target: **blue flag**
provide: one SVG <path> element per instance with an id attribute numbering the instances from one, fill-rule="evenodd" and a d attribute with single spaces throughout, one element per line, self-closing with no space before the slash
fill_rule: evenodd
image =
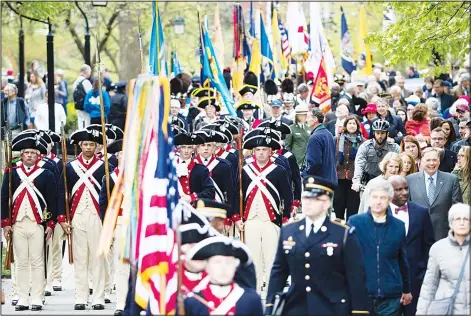
<path id="1" fill-rule="evenodd" d="M 150 42 L 149 49 L 149 70 L 151 74 L 157 75 L 161 74 L 166 76 L 168 74 L 168 70 L 166 56 L 166 51 L 162 27 L 161 22 L 159 9 L 157 7 L 156 2 L 152 2 L 152 25 Z"/>
<path id="2" fill-rule="evenodd" d="M 356 68 L 353 58 L 353 46 L 345 15 L 342 6 L 340 11 L 342 12 L 341 17 L 341 58 L 342 66 L 347 73 L 351 74 Z"/>
<path id="3" fill-rule="evenodd" d="M 180 64 L 177 57 L 177 53 L 175 52 L 176 51 L 172 52 L 172 71 L 174 75 L 175 76 L 181 73 L 182 73 Z"/>
<path id="4" fill-rule="evenodd" d="M 267 79 L 275 79 L 275 73 L 274 69 L 273 56 L 269 41 L 264 25 L 261 12 L 260 14 L 260 41 L 262 60 L 262 70 L 263 70 L 261 78 L 261 82 L 263 82 Z"/>

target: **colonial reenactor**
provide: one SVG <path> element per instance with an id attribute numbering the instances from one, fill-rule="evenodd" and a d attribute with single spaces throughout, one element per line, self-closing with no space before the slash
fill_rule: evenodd
<path id="1" fill-rule="evenodd" d="M 252 261 L 248 249 L 241 241 L 228 238 L 224 236 L 214 236 L 206 239 L 200 242 L 191 249 L 186 255 L 188 260 L 206 260 L 206 271 L 209 278 L 209 282 L 204 288 L 194 292 L 187 296 L 185 300 L 185 312 L 189 315 L 263 315 L 263 309 L 260 296 L 252 289 L 242 287 L 233 281 L 236 270 L 239 265 L 248 265 Z"/>
<path id="2" fill-rule="evenodd" d="M 240 230 L 245 231 L 245 239 L 254 259 L 257 275 L 257 291 L 261 291 L 261 286 L 264 279 L 264 274 L 269 272 L 275 256 L 276 243 L 281 225 L 289 220 L 292 201 L 291 185 L 285 169 L 278 166 L 271 161 L 272 151 L 280 148 L 279 142 L 270 136 L 264 135 L 256 135 L 245 140 L 243 148 L 253 150 L 255 159 L 252 163 L 246 164 L 243 168 L 242 182 L 244 202 L 243 225 L 238 214 L 233 214 L 233 220 Z"/>
<path id="3" fill-rule="evenodd" d="M 102 180 L 105 175 L 105 163 L 95 155 L 97 143 L 102 144 L 102 134 L 96 130 L 83 129 L 77 131 L 70 136 L 71 143 L 78 143 L 82 152 L 75 160 L 67 163 L 65 172 L 67 177 L 67 189 L 61 181 L 59 184 L 59 201 L 58 220 L 66 234 L 72 234 L 75 283 L 75 310 L 84 310 L 87 303 L 89 293 L 88 280 L 89 266 L 92 276 L 93 289 L 92 306 L 94 310 L 104 310 L 105 280 L 105 261 L 102 255 L 97 256 L 97 241 L 100 237 L 102 226 L 101 215 L 99 205 L 99 193 L 101 188 Z M 70 209 L 71 225 L 66 222 L 65 207 L 66 202 L 70 203 Z M 70 201 L 65 201 L 65 190 L 67 190 Z"/>
<path id="4" fill-rule="evenodd" d="M 291 78 L 285 78 L 281 84 L 281 88 L 282 94 L 281 93 L 283 104 L 283 114 L 289 119 L 293 122 L 295 119 L 295 111 L 294 109 L 295 105 L 294 84 Z"/>
<path id="5" fill-rule="evenodd" d="M 194 131 L 198 130 L 204 126 L 215 122 L 221 118 L 216 114 L 222 111 L 217 97 L 217 93 L 216 89 L 210 88 L 201 88 L 195 93 L 198 97 L 198 101 L 197 106 L 202 110 L 199 115 L 195 118 Z"/>
<path id="6" fill-rule="evenodd" d="M 179 112 L 182 108 L 181 99 L 184 98 L 186 102 L 186 93 L 183 93 L 183 81 L 176 77 L 170 80 L 170 87 L 171 99 L 170 104 L 171 116 L 171 120 L 172 124 L 176 125 L 188 131 L 187 123 L 185 117 Z"/>
<path id="7" fill-rule="evenodd" d="M 18 290 L 19 298 L 15 308 L 16 311 L 24 311 L 29 309 L 31 297 L 31 310 L 36 311 L 42 310 L 45 278 L 45 242 L 51 238 L 56 217 L 56 209 L 57 199 L 56 190 L 50 190 L 57 186 L 53 173 L 48 170 L 39 167 L 37 163 L 40 154 L 47 154 L 47 149 L 41 141 L 39 135 L 23 134 L 16 137 L 11 150 L 21 151 L 22 164 L 10 170 L 6 170 L 2 184 L 1 199 L 1 224 L 6 239 L 12 237 L 16 272 L 16 285 Z M 9 200 L 9 175 L 12 171 L 11 179 L 12 201 L 11 199 L 12 218 L 8 218 Z"/>
<path id="8" fill-rule="evenodd" d="M 243 101 L 253 101 L 255 95 L 258 90 L 258 79 L 257 75 L 250 71 L 249 71 L 244 75 L 243 84 L 243 85 L 238 92 L 242 98 Z"/>
<path id="9" fill-rule="evenodd" d="M 277 85 L 276 84 L 273 80 L 269 79 L 265 81 L 264 86 L 264 90 L 266 94 L 266 101 L 269 106 L 271 106 L 272 102 L 275 100 L 279 100 L 278 89 Z"/>
<path id="10" fill-rule="evenodd" d="M 116 316 L 123 315 L 128 289 L 128 280 L 130 273 L 130 267 L 129 263 L 123 261 L 120 257 L 120 251 L 113 251 L 113 256 L 114 276 L 114 281 L 116 285 L 116 309 L 114 315 Z M 122 236 L 125 232 L 124 220 L 122 216 L 122 209 L 120 209 L 118 215 L 114 232 L 113 249 L 120 249 L 120 244 Z M 103 221 L 108 205 L 108 198 L 106 186 L 106 178 L 103 177 L 99 196 L 100 214 Z M 123 156 L 122 147 L 123 140 L 117 140 L 107 146 L 108 153 L 114 154 L 117 158 L 119 163 L 122 159 Z M 109 180 L 110 193 L 112 192 L 117 181 L 120 172 L 119 167 L 116 167 L 110 175 Z M 110 279 L 113 277 L 111 274 Z"/>
<path id="11" fill-rule="evenodd" d="M 195 134 L 189 134 L 182 131 L 182 132 L 174 136 L 174 144 L 177 146 L 179 155 L 177 162 L 176 172 L 179 180 L 178 186 L 181 199 L 185 200 L 186 202 L 191 203 L 200 198 L 204 198 L 215 199 L 215 189 L 212 181 L 210 177 L 208 168 L 201 164 L 196 163 L 192 156 L 196 145 L 200 145 L 204 143 L 204 139 L 202 137 Z"/>
<path id="12" fill-rule="evenodd" d="M 261 106 L 255 102 L 250 100 L 246 101 L 243 101 L 237 104 L 235 108 L 238 110 L 240 110 L 242 114 L 242 118 L 252 129 L 258 127 L 258 126 L 262 121 L 259 119 L 255 119 L 254 114 L 255 110 L 257 110 L 261 108 Z"/>
<path id="13" fill-rule="evenodd" d="M 365 274 L 360 247 L 356 238 L 354 228 L 346 226 L 339 220 L 331 220 L 327 214 L 330 207 L 335 185 L 327 180 L 322 178 L 309 176 L 305 179 L 302 197 L 302 208 L 305 218 L 286 225 L 282 227 L 278 243 L 276 258 L 272 267 L 267 296 L 267 306 L 265 314 L 296 315 L 339 315 L 368 314 L 368 299 L 366 289 Z M 278 306 L 273 306 L 276 295 L 280 295 L 280 302 L 284 300 L 284 307 L 282 312 Z M 291 278 L 291 286 L 286 294 L 280 294 L 285 286 L 289 274 Z"/>
<path id="14" fill-rule="evenodd" d="M 223 143 L 228 141 L 224 134 L 213 130 L 209 131 L 200 130 L 194 133 L 201 136 L 204 140 L 204 144 L 198 145 L 197 150 L 198 154 L 194 157 L 194 161 L 207 167 L 215 189 L 215 200 L 222 203 L 228 203 L 232 205 L 235 212 L 239 212 L 236 206 L 235 196 L 235 182 L 232 176 L 231 164 L 226 160 L 216 157 L 214 153 L 216 149 L 215 142 Z M 228 215 L 232 217 L 232 213 Z"/>

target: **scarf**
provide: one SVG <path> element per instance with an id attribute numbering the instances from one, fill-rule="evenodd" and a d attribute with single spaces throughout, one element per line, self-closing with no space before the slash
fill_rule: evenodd
<path id="1" fill-rule="evenodd" d="M 350 161 L 354 161 L 359 146 L 362 140 L 362 138 L 361 133 L 357 133 L 355 136 L 351 136 L 347 134 L 343 133 L 340 135 L 339 142 L 339 153 L 338 164 L 342 165 L 344 162 L 344 153 L 345 141 L 346 139 L 351 143 L 349 155 L 349 159 Z"/>

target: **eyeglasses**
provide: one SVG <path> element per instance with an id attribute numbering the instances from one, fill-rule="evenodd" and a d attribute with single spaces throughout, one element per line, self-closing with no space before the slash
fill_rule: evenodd
<path id="1" fill-rule="evenodd" d="M 432 141 L 442 141 L 445 139 L 443 138 L 431 138 Z"/>
<path id="2" fill-rule="evenodd" d="M 456 110 L 456 113 L 460 114 L 464 114 L 466 112 L 461 110 Z"/>

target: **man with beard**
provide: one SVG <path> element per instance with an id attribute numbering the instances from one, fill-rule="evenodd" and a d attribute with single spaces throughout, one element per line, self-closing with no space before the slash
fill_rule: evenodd
<path id="1" fill-rule="evenodd" d="M 389 130 L 389 123 L 385 120 L 377 120 L 373 122 L 372 127 L 373 138 L 366 141 L 359 146 L 357 154 L 355 158 L 355 164 L 354 175 L 352 179 L 352 190 L 359 192 L 361 185 L 366 185 L 368 181 L 380 175 L 381 171 L 379 167 L 379 163 L 389 151 L 399 153 L 399 145 L 392 141 L 388 141 Z"/>

